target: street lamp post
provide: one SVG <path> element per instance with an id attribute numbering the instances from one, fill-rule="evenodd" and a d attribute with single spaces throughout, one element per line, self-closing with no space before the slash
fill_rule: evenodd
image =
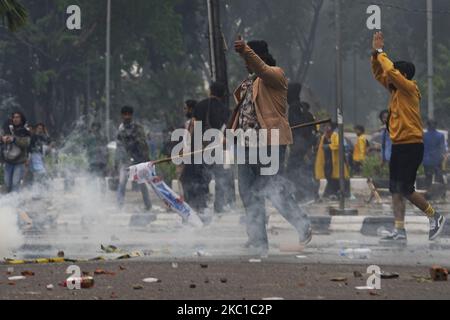
<path id="1" fill-rule="evenodd" d="M 110 43 L 111 33 L 111 0 L 107 0 L 107 16 L 106 49 L 106 66 L 105 85 L 106 119 L 106 123 L 105 127 L 107 140 L 110 141 L 110 47 L 111 41 Z"/>
<path id="2" fill-rule="evenodd" d="M 335 0 L 335 18 L 336 40 L 336 113 L 339 135 L 339 173 L 340 195 L 340 199 L 339 208 L 330 208 L 330 215 L 357 215 L 359 211 L 352 209 L 345 209 L 345 202 L 346 187 L 345 182 L 345 163 L 344 134 L 344 124 L 343 101 L 342 67 L 342 54 L 341 23 L 340 0 Z"/>
<path id="3" fill-rule="evenodd" d="M 434 94 L 433 79 L 434 75 L 433 62 L 433 11 L 433 4 L 432 0 L 427 0 L 427 44 L 428 76 L 428 118 L 433 120 L 435 116 L 434 111 Z"/>

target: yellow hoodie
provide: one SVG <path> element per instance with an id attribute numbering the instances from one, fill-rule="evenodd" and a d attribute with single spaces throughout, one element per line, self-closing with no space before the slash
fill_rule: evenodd
<path id="1" fill-rule="evenodd" d="M 390 117 L 389 118 L 389 126 L 390 136 L 393 144 L 404 144 L 423 143 L 423 127 L 420 110 L 420 104 L 421 96 L 420 91 L 416 82 L 406 79 L 399 71 L 395 69 L 393 63 L 385 53 L 381 53 L 376 58 L 372 57 L 372 70 L 375 77 L 385 88 L 389 90 L 389 84 L 393 85 L 398 89 L 391 92 L 391 96 L 389 106 Z"/>

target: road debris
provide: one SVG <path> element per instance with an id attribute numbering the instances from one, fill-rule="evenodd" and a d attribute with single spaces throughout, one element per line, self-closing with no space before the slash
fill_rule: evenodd
<path id="1" fill-rule="evenodd" d="M 395 279 L 399 278 L 400 275 L 397 273 L 383 272 L 382 271 L 380 275 L 381 279 Z"/>
<path id="2" fill-rule="evenodd" d="M 60 251 L 57 253 L 57 257 L 62 258 L 66 257 L 65 256 L 65 252 L 64 251 Z"/>
<path id="3" fill-rule="evenodd" d="M 262 298 L 262 300 L 269 301 L 285 300 L 284 298 L 280 297 L 268 297 L 266 298 Z"/>
<path id="4" fill-rule="evenodd" d="M 331 281 L 334 282 L 346 282 L 348 279 L 345 277 L 334 277 L 336 278 L 332 278 Z"/>
<path id="5" fill-rule="evenodd" d="M 363 278 L 363 277 L 362 273 L 358 271 L 354 271 L 353 274 L 355 278 Z"/>
<path id="6" fill-rule="evenodd" d="M 178 267 L 178 263 L 174 263 L 176 262 L 172 263 L 172 265 L 171 265 L 173 269 L 177 269 Z"/>
<path id="7" fill-rule="evenodd" d="M 358 248 L 356 249 L 350 248 L 346 249 L 342 249 L 340 252 L 340 256 L 342 257 L 346 257 L 350 259 L 359 259 L 363 260 L 365 259 L 369 259 L 371 254 L 371 249 L 367 248 Z"/>
<path id="8" fill-rule="evenodd" d="M 208 268 L 208 264 L 200 264 L 201 268 L 203 269 L 207 269 Z"/>
<path id="9" fill-rule="evenodd" d="M 34 276 L 35 274 L 34 272 L 30 271 L 26 270 L 28 271 L 22 271 L 21 274 L 23 276 Z"/>
<path id="10" fill-rule="evenodd" d="M 250 259 L 249 262 L 252 263 L 260 263 L 263 261 L 260 259 Z"/>
<path id="11" fill-rule="evenodd" d="M 121 253 L 121 249 L 120 251 L 116 246 L 110 245 L 107 246 L 101 245 L 101 250 L 106 253 Z"/>
<path id="12" fill-rule="evenodd" d="M 375 290 L 376 288 L 368 286 L 358 286 L 356 287 L 355 288 L 355 289 L 360 290 Z"/>
<path id="13" fill-rule="evenodd" d="M 7 270 L 7 275 L 12 275 L 14 272 L 14 268 L 12 267 L 8 267 Z"/>
<path id="14" fill-rule="evenodd" d="M 134 285 L 133 288 L 135 290 L 142 290 L 145 288 L 141 285 Z"/>
<path id="15" fill-rule="evenodd" d="M 26 278 L 25 276 L 11 276 L 13 277 L 8 277 L 8 280 L 11 281 L 15 281 L 27 279 Z"/>
<path id="16" fill-rule="evenodd" d="M 80 283 L 81 288 L 84 289 L 89 289 L 93 287 L 95 283 L 94 278 L 89 276 L 85 277 L 73 277 L 66 280 L 61 284 L 59 284 L 63 287 L 67 287 L 68 285 L 68 280 L 72 283 Z"/>
<path id="17" fill-rule="evenodd" d="M 190 284 L 190 286 L 188 286 L 192 289 L 195 289 L 196 287 L 196 285 L 194 284 Z"/>
<path id="18" fill-rule="evenodd" d="M 430 272 L 431 279 L 434 281 L 447 281 L 448 279 L 448 271 L 447 269 L 440 266 L 435 265 L 431 267 Z"/>
<path id="19" fill-rule="evenodd" d="M 46 286 L 46 289 L 50 291 L 52 291 L 54 289 L 54 285 L 52 284 L 50 284 Z"/>
<path id="20" fill-rule="evenodd" d="M 142 280 L 144 281 L 142 282 L 149 283 L 159 283 L 162 281 L 156 278 L 146 278 Z"/>
<path id="21" fill-rule="evenodd" d="M 222 283 L 227 283 L 228 282 L 227 278 L 221 278 L 220 281 Z"/>
<path id="22" fill-rule="evenodd" d="M 108 271 L 101 269 L 97 269 L 94 271 L 94 275 L 109 275 L 114 276 L 117 274 L 114 272 Z"/>

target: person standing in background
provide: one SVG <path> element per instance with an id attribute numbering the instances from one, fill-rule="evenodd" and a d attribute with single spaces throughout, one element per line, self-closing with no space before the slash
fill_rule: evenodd
<path id="1" fill-rule="evenodd" d="M 425 171 L 426 180 L 425 185 L 426 190 L 430 190 L 433 183 L 433 176 L 437 183 L 444 184 L 444 179 L 442 167 L 447 148 L 446 147 L 445 136 L 437 130 L 437 122 L 434 120 L 428 120 L 428 128 L 424 135 L 424 158 L 423 163 Z"/>

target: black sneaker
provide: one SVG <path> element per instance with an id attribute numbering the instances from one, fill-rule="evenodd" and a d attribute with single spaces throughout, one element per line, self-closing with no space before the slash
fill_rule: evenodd
<path id="1" fill-rule="evenodd" d="M 429 240 L 432 241 L 438 238 L 442 231 L 443 231 L 446 220 L 446 218 L 440 214 L 436 213 L 434 217 L 430 219 L 430 223 Z"/>
<path id="2" fill-rule="evenodd" d="M 394 231 L 390 234 L 380 239 L 380 243 L 391 243 L 406 244 L 407 240 L 407 236 L 406 231 L 405 229 L 394 229 Z"/>

